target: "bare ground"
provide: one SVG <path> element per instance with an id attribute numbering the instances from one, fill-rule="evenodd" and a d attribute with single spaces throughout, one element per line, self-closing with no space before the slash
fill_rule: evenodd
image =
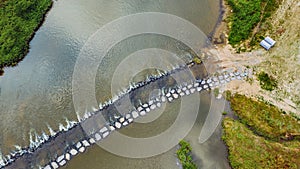
<path id="1" fill-rule="evenodd" d="M 254 70 L 254 74 L 264 71 L 276 78 L 278 82 L 278 88 L 271 92 L 267 91 L 261 89 L 258 81 L 255 76 L 249 81 L 233 81 L 226 86 L 224 90 L 229 90 L 255 98 L 262 98 L 287 112 L 292 112 L 300 115 L 300 4 L 299 0 L 284 0 L 282 4 L 274 14 L 265 22 L 260 27 L 269 27 L 269 30 L 264 34 L 271 37 L 277 41 L 276 45 L 269 52 L 259 47 L 251 52 L 245 52 L 238 55 L 235 51 L 228 43 L 227 39 L 228 35 L 228 25 L 226 21 L 227 16 L 230 15 L 230 8 L 224 4 L 225 15 L 215 34 L 215 41 L 220 41 L 221 37 L 226 37 L 224 43 L 215 45 L 215 49 L 210 49 L 208 53 L 215 55 L 218 54 L 217 58 L 214 62 L 218 64 L 219 67 L 226 70 L 231 69 L 238 69 L 248 67 L 252 68 Z"/>

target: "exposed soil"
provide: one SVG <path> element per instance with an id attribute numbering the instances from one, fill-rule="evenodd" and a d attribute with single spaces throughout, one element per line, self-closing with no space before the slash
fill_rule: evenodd
<path id="1" fill-rule="evenodd" d="M 228 44 L 228 26 L 226 20 L 231 12 L 229 6 L 228 8 L 223 0 L 224 14 L 222 21 L 216 30 L 213 40 L 215 43 L 215 49 L 209 49 L 209 53 L 215 56 L 218 54 L 218 56 L 215 60 L 219 67 L 226 70 L 239 69 L 249 67 L 254 70 L 253 74 L 264 71 L 274 77 L 275 77 L 278 82 L 278 88 L 271 92 L 261 89 L 258 81 L 254 75 L 250 81 L 231 81 L 225 88 L 226 90 L 230 90 L 234 93 L 236 92 L 254 98 L 262 98 L 287 112 L 292 112 L 300 115 L 300 25 L 300 4 L 299 0 L 285 0 L 275 13 L 265 22 L 259 26 L 263 27 L 267 25 L 271 28 L 265 33 L 265 36 L 271 36 L 277 43 L 270 51 L 266 51 L 262 48 L 259 48 L 250 52 L 246 52 L 239 54 Z"/>

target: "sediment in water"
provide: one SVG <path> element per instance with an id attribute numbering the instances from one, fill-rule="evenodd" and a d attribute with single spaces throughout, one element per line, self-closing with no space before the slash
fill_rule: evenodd
<path id="1" fill-rule="evenodd" d="M 160 89 L 164 88 L 166 90 L 177 85 L 177 82 L 189 82 L 195 79 L 199 79 L 203 78 L 207 75 L 203 64 L 197 65 L 195 64 L 189 68 L 186 66 L 181 67 L 172 71 L 166 75 L 159 78 L 155 79 L 145 82 L 140 83 L 140 86 L 128 93 L 121 97 L 121 98 L 110 105 L 103 106 L 103 109 L 92 113 L 92 117 L 89 118 L 72 127 L 72 128 L 67 131 L 61 131 L 44 143 L 30 153 L 26 153 L 15 158 L 13 160 L 6 168 L 37 168 L 40 166 L 45 166 L 59 155 L 63 154 L 70 151 L 74 147 L 74 143 L 84 140 L 88 139 L 93 131 L 98 131 L 110 123 L 115 121 L 117 117 L 123 116 L 131 111 L 141 103 L 145 103 L 149 101 L 149 95 L 152 91 L 156 89 Z M 84 129 L 89 128 L 91 133 L 90 133 Z M 127 98 L 131 101 L 129 103 Z M 104 117 L 103 120 L 100 116 Z"/>
<path id="2" fill-rule="evenodd" d="M 208 90 L 235 79 L 241 80 L 248 75 L 242 72 L 230 73 L 214 77 L 206 78 L 207 74 L 203 64 L 197 65 L 196 64 L 190 67 L 183 66 L 173 70 L 165 75 L 151 78 L 148 81 L 139 83 L 136 87 L 110 104 L 105 106 L 94 112 L 87 113 L 86 118 L 67 130 L 68 131 L 61 131 L 39 146 L 30 150 L 30 153 L 25 153 L 13 158 L 11 162 L 5 167 L 10 168 L 37 168 L 40 166 L 46 166 L 46 168 L 56 168 L 64 165 L 74 156 L 87 150 L 87 148 L 106 137 L 115 130 L 126 126 L 133 122 L 133 119 L 145 115 L 152 110 L 158 107 L 160 107 L 163 102 L 170 102 L 183 96 L 192 94 L 197 91 Z M 149 95 L 156 90 L 161 91 L 149 98 Z"/>

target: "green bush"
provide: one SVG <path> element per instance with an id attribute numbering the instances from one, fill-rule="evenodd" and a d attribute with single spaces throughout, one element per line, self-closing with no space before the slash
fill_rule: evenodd
<path id="1" fill-rule="evenodd" d="M 258 78 L 259 79 L 261 88 L 266 90 L 271 91 L 275 89 L 276 87 L 277 89 L 277 82 L 273 77 L 268 75 L 268 74 L 264 72 L 260 72 L 262 73 L 259 73 Z"/>
<path id="2" fill-rule="evenodd" d="M 189 143 L 183 140 L 179 142 L 180 148 L 181 149 L 177 150 L 177 154 L 178 158 L 180 161 L 184 169 L 197 169 L 197 167 L 195 163 L 193 163 L 191 153 L 192 149 Z"/>
<path id="3" fill-rule="evenodd" d="M 51 6 L 53 1 L 49 0 L 2 0 L 0 3 L 0 65 L 0 69 L 6 66 L 10 66 L 16 64 L 19 60 L 23 58 L 27 52 L 29 48 L 29 42 L 38 26 L 42 21 L 44 15 Z"/>
<path id="4" fill-rule="evenodd" d="M 218 96 L 220 92 L 219 88 L 217 88 L 213 89 L 213 91 L 216 98 Z"/>
<path id="5" fill-rule="evenodd" d="M 225 115 L 224 116 L 228 114 L 229 113 L 225 111 L 221 113 L 223 114 L 221 115 Z"/>

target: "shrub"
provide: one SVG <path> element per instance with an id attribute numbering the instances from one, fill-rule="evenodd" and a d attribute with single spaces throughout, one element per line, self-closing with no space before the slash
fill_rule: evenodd
<path id="1" fill-rule="evenodd" d="M 276 87 L 277 89 L 277 82 L 273 77 L 268 75 L 268 74 L 264 72 L 260 72 L 262 73 L 259 73 L 258 78 L 259 79 L 261 88 L 266 90 L 271 91 L 275 89 Z"/>
<path id="2" fill-rule="evenodd" d="M 183 140 L 179 142 L 180 148 L 181 149 L 177 150 L 177 155 L 184 169 L 197 169 L 197 167 L 195 163 L 193 163 L 191 153 L 192 149 L 189 143 Z"/>

